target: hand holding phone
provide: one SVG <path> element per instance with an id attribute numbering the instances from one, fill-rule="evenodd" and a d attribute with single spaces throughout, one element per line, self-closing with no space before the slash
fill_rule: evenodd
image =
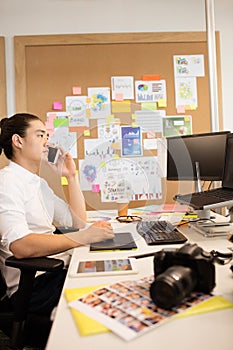
<path id="1" fill-rule="evenodd" d="M 61 153 L 59 149 L 54 147 L 49 146 L 48 149 L 48 162 L 53 164 L 57 164 L 56 163 L 60 154 Z"/>

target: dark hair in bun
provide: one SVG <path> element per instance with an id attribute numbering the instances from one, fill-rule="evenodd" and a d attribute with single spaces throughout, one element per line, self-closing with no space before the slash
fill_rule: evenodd
<path id="1" fill-rule="evenodd" d="M 0 120 L 0 153 L 1 155 L 3 149 L 5 155 L 8 159 L 12 159 L 13 156 L 12 137 L 14 134 L 18 134 L 19 136 L 23 138 L 26 136 L 26 132 L 29 126 L 30 126 L 30 122 L 34 120 L 40 120 L 40 118 L 32 114 L 24 113 L 18 113 L 9 118 L 4 118 Z"/>

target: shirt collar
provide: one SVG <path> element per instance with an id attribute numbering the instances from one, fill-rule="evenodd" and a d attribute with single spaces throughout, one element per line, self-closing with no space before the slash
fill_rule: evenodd
<path id="1" fill-rule="evenodd" d="M 40 181 L 40 177 L 37 175 L 32 173 L 23 167 L 16 163 L 12 161 L 10 161 L 9 164 L 9 168 L 14 170 L 15 174 L 16 172 L 18 176 L 23 179 L 29 183 L 34 182 L 38 182 Z"/>

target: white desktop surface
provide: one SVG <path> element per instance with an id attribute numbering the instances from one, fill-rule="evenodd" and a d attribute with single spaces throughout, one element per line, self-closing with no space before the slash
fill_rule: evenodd
<path id="1" fill-rule="evenodd" d="M 46 350 L 61 350 L 65 349 L 70 350 L 91 350 L 95 349 L 106 350 L 112 349 L 123 350 L 135 350 L 152 349 L 167 350 L 172 349 L 187 350 L 233 350 L 233 308 L 201 314 L 196 316 L 191 316 L 176 320 L 172 320 L 149 332 L 129 342 L 125 341 L 118 336 L 111 332 L 104 333 L 90 336 L 80 336 L 64 296 L 62 295 L 59 302 L 55 318 L 46 348 Z M 69 288 L 75 288 L 109 283 L 123 280 L 136 279 L 149 275 L 153 273 L 153 257 L 148 257 L 141 259 L 137 259 L 137 263 L 139 270 L 139 274 L 135 275 L 129 275 L 89 277 L 78 278 L 69 276 L 69 271 L 65 282 L 64 289 Z M 139 249 L 132 251 L 112 252 L 104 253 L 89 253 L 89 247 L 82 247 L 74 249 L 70 265 L 79 259 L 100 257 L 100 254 L 105 257 L 120 257 L 162 250 L 166 246 L 147 246 L 143 239 L 137 234 L 135 224 L 121 224 L 117 223 L 113 225 L 116 231 L 130 231 L 134 236 Z M 207 251 L 216 250 L 223 252 L 230 252 L 227 248 L 233 245 L 224 237 L 206 238 L 186 226 L 182 228 L 182 232 L 187 236 L 190 243 L 196 243 Z M 230 269 L 230 263 L 224 266 L 215 264 L 216 270 L 216 286 L 213 293 L 220 294 L 227 299 L 233 302 L 233 274 Z M 171 245 L 178 248 L 181 245 Z"/>

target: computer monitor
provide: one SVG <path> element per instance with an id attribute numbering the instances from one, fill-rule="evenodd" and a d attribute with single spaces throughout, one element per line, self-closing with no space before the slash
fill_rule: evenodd
<path id="1" fill-rule="evenodd" d="M 223 131 L 221 132 L 214 132 L 181 136 L 169 137 L 167 139 L 167 180 L 172 180 L 176 181 L 183 180 L 197 181 L 196 162 L 199 162 L 200 180 L 213 181 L 221 181 L 223 173 L 224 165 L 226 141 L 227 135 L 231 132 L 227 131 Z"/>

